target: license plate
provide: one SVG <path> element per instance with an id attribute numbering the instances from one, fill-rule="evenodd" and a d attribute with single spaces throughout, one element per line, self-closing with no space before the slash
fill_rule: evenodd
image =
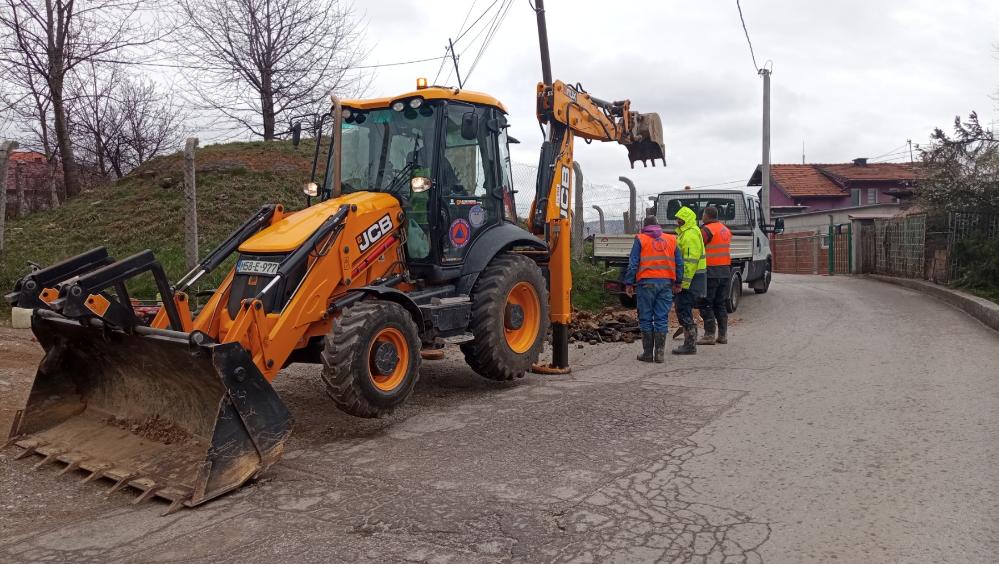
<path id="1" fill-rule="evenodd" d="M 243 259 L 237 262 L 237 273 L 242 274 L 261 275 L 272 276 L 277 274 L 278 268 L 280 263 L 268 261 Z"/>

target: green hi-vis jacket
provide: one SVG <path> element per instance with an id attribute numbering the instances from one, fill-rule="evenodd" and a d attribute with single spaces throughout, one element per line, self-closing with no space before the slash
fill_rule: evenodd
<path id="1" fill-rule="evenodd" d="M 689 289 L 694 276 L 698 273 L 705 273 L 707 268 L 704 243 L 701 232 L 697 224 L 697 217 L 694 211 L 685 206 L 677 211 L 675 217 L 683 220 L 684 224 L 676 228 L 677 243 L 683 257 L 684 265 L 682 288 Z"/>

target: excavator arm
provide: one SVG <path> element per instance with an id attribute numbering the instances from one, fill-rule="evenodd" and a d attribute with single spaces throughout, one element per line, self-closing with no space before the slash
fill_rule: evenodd
<path id="1" fill-rule="evenodd" d="M 656 113 L 642 114 L 632 111 L 629 100 L 608 102 L 590 95 L 578 83 L 574 86 L 552 78 L 543 0 L 536 0 L 535 7 L 538 27 L 543 79 L 537 86 L 537 118 L 546 131 L 546 138 L 541 147 L 535 196 L 528 221 L 530 231 L 547 242 L 549 249 L 549 265 L 550 318 L 552 329 L 552 361 L 550 365 L 535 365 L 534 371 L 544 373 L 565 373 L 569 371 L 568 356 L 569 325 L 571 321 L 571 246 L 573 151 L 574 138 L 579 137 L 587 141 L 617 142 L 627 147 L 632 168 L 636 161 L 653 162 L 660 158 L 665 166 L 663 137 L 660 117 Z"/>
<path id="2" fill-rule="evenodd" d="M 650 162 L 660 159 L 665 163 L 661 121 L 657 113 L 643 114 L 632 111 L 629 100 L 607 102 L 589 95 L 580 85 L 573 86 L 555 79 L 551 84 L 539 83 L 537 89 L 537 116 L 540 123 L 547 128 L 545 141 L 542 145 L 535 198 L 530 212 L 529 227 L 532 232 L 547 241 L 550 252 L 549 267 L 550 309 L 553 337 L 553 355 L 551 367 L 535 367 L 544 372 L 564 372 L 568 370 L 568 340 L 571 317 L 571 245 L 573 151 L 575 137 L 588 141 L 616 142 L 627 147 L 632 167 L 636 161 Z"/>

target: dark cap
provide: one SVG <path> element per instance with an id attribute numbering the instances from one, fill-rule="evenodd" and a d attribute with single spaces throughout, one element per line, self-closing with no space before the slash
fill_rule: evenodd
<path id="1" fill-rule="evenodd" d="M 643 222 L 643 226 L 647 227 L 648 226 L 658 225 L 658 221 L 655 215 L 649 215 L 645 217 Z"/>

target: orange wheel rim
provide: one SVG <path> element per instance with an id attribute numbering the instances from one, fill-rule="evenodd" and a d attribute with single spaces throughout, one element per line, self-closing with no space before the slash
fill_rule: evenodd
<path id="1" fill-rule="evenodd" d="M 369 372 L 372 382 L 376 388 L 382 391 L 389 392 L 397 388 L 404 380 L 409 367 L 410 355 L 408 344 L 405 337 L 401 331 L 392 327 L 387 327 L 377 333 L 371 343 L 368 353 Z M 379 347 L 384 344 L 392 345 L 397 357 L 394 368 L 388 371 L 379 371 L 376 362 L 376 357 Z"/>
<path id="2" fill-rule="evenodd" d="M 524 353 L 531 349 L 534 344 L 539 332 L 541 323 L 541 306 L 539 296 L 532 284 L 525 282 L 518 282 L 509 292 L 503 313 L 504 317 L 503 321 L 506 341 L 511 350 L 519 354 Z"/>

